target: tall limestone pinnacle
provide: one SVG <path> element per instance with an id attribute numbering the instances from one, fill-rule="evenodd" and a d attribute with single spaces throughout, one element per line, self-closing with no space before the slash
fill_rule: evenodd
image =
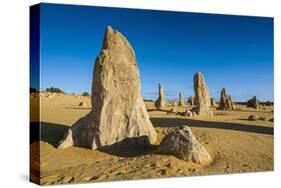
<path id="1" fill-rule="evenodd" d="M 79 120 L 71 127 L 63 140 L 59 143 L 59 148 L 66 148 L 72 146 L 72 145 L 86 147 L 93 149 L 121 142 L 126 139 L 135 138 L 145 139 L 144 142 L 148 141 L 153 144 L 156 140 L 156 133 L 150 120 L 141 94 L 140 79 L 134 51 L 130 44 L 122 34 L 108 26 L 104 37 L 102 49 L 95 62 L 92 85 L 92 110 L 84 117 Z"/>
<path id="2" fill-rule="evenodd" d="M 179 104 L 177 105 L 181 106 L 185 106 L 184 97 L 182 92 L 180 92 L 179 95 Z"/>
<path id="3" fill-rule="evenodd" d="M 209 92 L 206 84 L 202 73 L 198 72 L 197 72 L 194 77 L 194 89 L 196 102 L 194 110 L 197 114 L 197 115 L 204 116 L 213 116 L 213 113 L 210 108 L 211 106 Z"/>
<path id="4" fill-rule="evenodd" d="M 160 83 L 158 86 L 159 91 L 159 95 L 157 100 L 155 102 L 155 107 L 158 108 L 165 107 L 166 100 L 165 99 L 164 89 L 162 85 Z"/>

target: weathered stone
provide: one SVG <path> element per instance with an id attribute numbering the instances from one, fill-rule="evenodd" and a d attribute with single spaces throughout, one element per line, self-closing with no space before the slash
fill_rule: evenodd
<path id="1" fill-rule="evenodd" d="M 173 103 L 173 106 L 176 107 L 177 105 L 177 103 L 176 99 Z"/>
<path id="2" fill-rule="evenodd" d="M 274 122 L 274 118 L 272 118 L 267 121 Z"/>
<path id="3" fill-rule="evenodd" d="M 253 98 L 247 101 L 247 107 L 253 107 L 251 108 L 259 109 L 260 107 L 259 101 L 255 95 Z"/>
<path id="4" fill-rule="evenodd" d="M 259 119 L 260 118 L 256 115 L 250 115 L 248 118 L 248 120 L 253 121 L 255 121 Z"/>
<path id="5" fill-rule="evenodd" d="M 182 92 L 180 92 L 179 95 L 179 102 L 178 106 L 185 106 L 184 97 Z"/>
<path id="6" fill-rule="evenodd" d="M 190 96 L 188 99 L 188 103 L 192 106 L 196 105 L 195 104 L 195 97 L 194 96 Z"/>
<path id="7" fill-rule="evenodd" d="M 170 108 L 172 109 L 166 113 L 168 114 L 177 114 L 177 110 L 173 107 L 174 108 Z"/>
<path id="8" fill-rule="evenodd" d="M 191 130 L 188 126 L 184 126 L 177 130 L 176 131 L 171 133 L 164 138 L 159 146 L 156 151 L 158 153 L 162 154 L 173 155 L 179 158 L 180 159 L 187 161 L 191 161 L 198 164 L 209 164 L 212 160 L 210 156 L 204 147 L 204 146 L 199 143 L 196 138 L 193 134 Z"/>
<path id="9" fill-rule="evenodd" d="M 236 110 L 236 108 L 234 104 L 230 95 L 227 95 L 226 90 L 224 87 L 221 92 L 220 101 L 219 105 L 217 109 L 220 110 Z"/>
<path id="10" fill-rule="evenodd" d="M 236 106 L 235 106 L 233 101 L 231 95 L 229 95 L 230 109 L 235 110 L 236 110 Z"/>
<path id="11" fill-rule="evenodd" d="M 110 27 L 107 28 L 103 42 L 102 49 L 96 60 L 94 69 L 92 87 L 92 95 L 91 99 L 93 108 L 87 115 L 79 120 L 71 127 L 63 140 L 59 143 L 59 148 L 66 148 L 72 146 L 72 145 L 86 147 L 94 149 L 119 143 L 123 143 L 124 140 L 137 139 L 152 143 L 156 142 L 156 133 L 150 121 L 141 93 L 139 73 L 136 62 L 134 50 L 123 35 Z"/>
<path id="12" fill-rule="evenodd" d="M 259 117 L 258 120 L 266 121 L 267 119 L 264 117 Z"/>
<path id="13" fill-rule="evenodd" d="M 182 116 L 193 117 L 193 112 L 189 110 L 186 108 L 183 114 L 184 115 Z"/>
<path id="14" fill-rule="evenodd" d="M 193 117 L 196 117 L 197 116 L 196 112 L 193 112 Z"/>
<path id="15" fill-rule="evenodd" d="M 208 89 L 203 76 L 202 73 L 198 72 L 197 72 L 194 77 L 194 87 L 196 102 L 196 106 L 193 110 L 195 111 L 197 115 L 202 116 L 213 116 L 213 114 L 210 108 L 211 107 L 209 94 Z"/>
<path id="16" fill-rule="evenodd" d="M 164 89 L 162 85 L 160 83 L 158 86 L 159 90 L 159 94 L 158 98 L 155 102 L 155 106 L 156 108 L 160 108 L 165 107 L 165 102 L 166 102 L 165 100 Z"/>
<path id="17" fill-rule="evenodd" d="M 216 102 L 214 98 L 211 98 L 211 102 L 210 100 L 211 103 L 211 107 L 216 107 L 217 106 Z"/>

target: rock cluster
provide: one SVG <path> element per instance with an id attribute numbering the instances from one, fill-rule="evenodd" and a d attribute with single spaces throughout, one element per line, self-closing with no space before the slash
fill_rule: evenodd
<path id="1" fill-rule="evenodd" d="M 253 98 L 247 101 L 247 107 L 251 107 L 257 109 L 261 108 L 260 107 L 260 105 L 259 101 L 255 95 Z"/>
<path id="2" fill-rule="evenodd" d="M 216 107 L 217 106 L 216 102 L 214 98 L 211 98 L 211 102 L 210 100 L 211 103 L 211 107 Z"/>
<path id="3" fill-rule="evenodd" d="M 221 92 L 220 101 L 219 105 L 217 109 L 220 110 L 236 110 L 236 108 L 234 104 L 230 95 L 227 95 L 226 90 L 224 87 Z"/>
<path id="4" fill-rule="evenodd" d="M 155 102 L 155 106 L 156 108 L 160 108 L 165 107 L 165 103 L 166 103 L 165 99 L 164 90 L 163 86 L 160 84 L 158 86 L 159 91 L 159 95 L 157 100 Z"/>
<path id="5" fill-rule="evenodd" d="M 198 72 L 197 72 L 194 77 L 194 87 L 196 106 L 193 110 L 194 111 L 195 111 L 197 115 L 202 116 L 213 116 L 213 113 L 210 108 L 211 107 L 209 93 L 208 89 L 206 84 L 202 73 Z"/>
<path id="6" fill-rule="evenodd" d="M 112 30 L 111 26 L 107 27 L 103 43 L 102 49 L 95 62 L 92 85 L 92 95 L 91 99 L 93 108 L 87 115 L 76 122 L 68 131 L 63 140 L 59 143 L 59 148 L 66 148 L 73 145 L 85 147 L 93 149 L 118 143 L 131 138 L 143 140 L 143 143 L 155 143 L 157 134 L 150 121 L 141 93 L 139 72 L 136 62 L 134 50 L 124 36 L 116 30 Z"/>
<path id="7" fill-rule="evenodd" d="M 157 153 L 164 154 L 173 155 L 180 159 L 187 161 L 190 161 L 199 164 L 209 164 L 212 160 L 210 156 L 204 147 L 204 146 L 199 143 L 196 138 L 193 134 L 191 130 L 188 126 L 184 126 L 177 130 L 176 131 L 171 133 L 164 138 L 159 146 L 156 151 Z"/>
<path id="8" fill-rule="evenodd" d="M 196 113 L 191 111 L 186 108 L 184 112 L 182 114 L 183 116 L 192 117 L 196 117 L 197 116 Z"/>

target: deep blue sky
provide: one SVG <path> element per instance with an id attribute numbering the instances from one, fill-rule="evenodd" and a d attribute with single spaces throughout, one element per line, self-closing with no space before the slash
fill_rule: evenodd
<path id="1" fill-rule="evenodd" d="M 271 18 L 188 13 L 110 8 L 83 6 L 78 6 L 43 4 L 41 8 L 41 89 L 53 86 L 70 93 L 80 93 L 91 90 L 91 84 L 94 61 L 101 48 L 104 33 L 106 26 L 110 25 L 125 35 L 135 50 L 141 76 L 142 92 L 144 98 L 156 99 L 158 90 L 157 84 L 162 82 L 168 99 L 178 98 L 179 91 L 183 91 L 186 98 L 194 94 L 193 87 L 193 76 L 198 70 L 204 74 L 211 96 L 218 99 L 220 91 L 224 86 L 233 97 L 234 101 L 244 101 L 256 94 L 261 100 L 273 100 L 273 19 Z"/>

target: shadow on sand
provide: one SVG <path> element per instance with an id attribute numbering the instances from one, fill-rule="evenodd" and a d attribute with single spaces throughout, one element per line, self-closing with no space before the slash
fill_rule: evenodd
<path id="1" fill-rule="evenodd" d="M 65 107 L 65 109 L 69 109 L 80 110 L 90 110 L 93 108 L 89 107 Z"/>
<path id="2" fill-rule="evenodd" d="M 31 122 L 30 125 L 30 144 L 37 141 L 43 141 L 47 142 L 52 145 L 52 146 L 57 147 L 59 142 L 64 138 L 64 135 L 67 131 L 69 127 L 65 125 L 56 124 L 44 122 Z"/>
<path id="3" fill-rule="evenodd" d="M 165 112 L 170 112 L 170 110 L 158 109 L 147 109 L 148 112 L 154 111 Z"/>
<path id="4" fill-rule="evenodd" d="M 230 130 L 241 131 L 249 132 L 266 134 L 273 135 L 274 131 L 275 130 L 271 127 L 260 126 L 245 124 L 232 123 L 224 122 L 218 122 L 206 121 L 190 119 L 180 118 L 150 118 L 151 121 L 155 128 L 156 127 L 176 127 L 184 125 L 187 125 L 191 127 L 208 128 L 213 128 Z"/>
<path id="5" fill-rule="evenodd" d="M 185 125 L 192 127 L 211 128 L 241 131 L 264 134 L 273 135 L 274 130 L 272 127 L 258 126 L 253 125 L 232 123 L 216 122 L 189 119 L 179 118 L 149 118 L 154 126 L 155 127 L 179 127 Z M 155 145 L 151 145 L 147 136 L 140 136 L 142 137 L 126 139 L 122 141 L 109 146 L 105 146 L 97 150 L 110 154 L 122 157 L 132 157 L 152 153 L 154 152 L 157 146 Z M 30 123 L 30 144 L 34 142 L 39 140 L 47 142 L 53 146 L 53 147 L 57 147 L 59 142 L 62 140 L 69 127 L 65 125 L 56 124 L 44 122 L 41 122 L 41 127 L 39 122 Z M 39 136 L 41 133 L 41 137 Z"/>
<path id="6" fill-rule="evenodd" d="M 121 157 L 133 157 L 142 155 L 149 154 L 153 153 L 157 147 L 157 145 L 154 145 L 150 144 L 150 142 L 147 136 L 139 136 L 141 137 L 129 138 L 125 139 L 120 142 L 107 146 L 102 147 L 98 149 L 98 150 L 108 154 L 115 155 Z"/>
<path id="7" fill-rule="evenodd" d="M 122 157 L 132 157 L 147 154 L 153 152 L 153 151 L 156 147 L 155 145 L 151 145 L 147 136 L 142 136 L 134 138 L 126 139 L 125 139 L 120 142 L 107 146 L 102 147 L 98 149 L 99 151 L 113 155 L 114 155 Z M 31 123 L 30 124 L 30 144 L 34 143 L 32 142 L 42 141 L 46 142 L 50 144 L 54 147 L 56 148 L 57 147 L 59 142 L 63 139 L 69 128 L 69 126 L 63 125 L 44 122 L 33 122 Z M 90 148 L 85 148 L 88 149 Z"/>

